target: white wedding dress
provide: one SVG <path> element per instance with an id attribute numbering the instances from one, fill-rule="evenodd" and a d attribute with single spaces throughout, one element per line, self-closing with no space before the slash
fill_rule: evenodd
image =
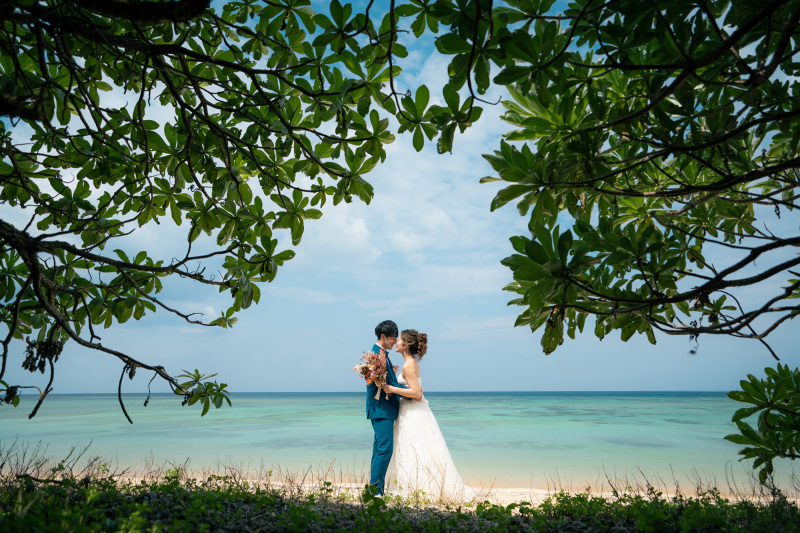
<path id="1" fill-rule="evenodd" d="M 408 499 L 426 499 L 462 502 L 473 500 L 476 496 L 475 491 L 463 482 L 455 466 L 442 434 L 428 403 L 423 397 L 422 401 L 410 400 L 401 400 L 398 417 L 394 425 L 394 443 L 393 454 L 386 474 L 385 485 L 388 494 L 401 496 Z M 408 384 L 401 372 L 398 376 L 398 382 L 406 386 Z"/>

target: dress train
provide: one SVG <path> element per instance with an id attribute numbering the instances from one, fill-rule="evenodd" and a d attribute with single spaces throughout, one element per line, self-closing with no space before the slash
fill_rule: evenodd
<path id="1" fill-rule="evenodd" d="M 422 401 L 401 401 L 398 417 L 394 425 L 394 450 L 386 476 L 386 493 L 409 499 L 421 498 L 437 500 L 462 502 L 473 500 L 476 496 L 475 491 L 463 482 L 456 468 L 443 436 L 427 401 L 423 397 Z M 407 382 L 401 372 L 398 376 L 398 382 L 407 386 Z"/>

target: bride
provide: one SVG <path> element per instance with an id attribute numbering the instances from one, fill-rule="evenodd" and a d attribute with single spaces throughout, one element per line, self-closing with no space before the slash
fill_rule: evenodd
<path id="1" fill-rule="evenodd" d="M 420 401 L 401 401 L 398 416 L 394 426 L 394 450 L 385 479 L 387 492 L 407 498 L 424 495 L 433 499 L 462 501 L 475 499 L 476 493 L 464 483 L 458 473 L 438 425 L 427 401 L 423 396 Z M 419 362 L 427 352 L 427 334 L 411 329 L 402 331 L 397 341 L 396 351 L 404 356 L 402 370 L 398 375 L 398 382 L 408 389 L 387 385 L 382 388 L 387 392 L 415 399 L 421 392 Z"/>

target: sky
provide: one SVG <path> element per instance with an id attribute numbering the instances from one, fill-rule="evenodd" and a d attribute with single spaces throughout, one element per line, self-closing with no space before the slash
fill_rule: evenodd
<path id="1" fill-rule="evenodd" d="M 512 326 L 520 309 L 506 305 L 513 295 L 500 290 L 513 279 L 500 260 L 513 253 L 508 237 L 526 234 L 527 219 L 518 215 L 513 203 L 491 214 L 488 207 L 500 185 L 479 183 L 480 178 L 493 173 L 481 155 L 498 148 L 502 134 L 510 128 L 501 121 L 502 106 L 486 106 L 480 123 L 455 139 L 453 154 L 439 155 L 430 143 L 419 154 L 413 149 L 410 135 L 400 135 L 388 148 L 388 159 L 367 176 L 376 193 L 372 204 L 325 205 L 322 219 L 308 222 L 295 259 L 284 264 L 273 283 L 262 285 L 261 303 L 240 313 L 238 323 L 230 330 L 192 326 L 164 312 L 101 331 L 102 343 L 151 364 L 162 364 L 174 375 L 185 369 L 217 374 L 232 392 L 362 392 L 363 384 L 351 368 L 375 340 L 373 330 L 381 320 L 393 319 L 401 329 L 412 328 L 429 334 L 429 352 L 420 366 L 425 391 L 568 391 L 733 390 L 748 373 L 760 374 L 775 361 L 757 341 L 705 336 L 695 341 L 658 334 L 655 347 L 638 335 L 624 344 L 616 332 L 600 342 L 593 334 L 593 318 L 587 321 L 587 334 L 568 340 L 552 355 L 542 354 L 540 333 Z M 68 343 L 57 365 L 53 393 L 115 393 L 122 365 L 114 357 Z M 437 104 L 446 78 L 447 60 L 434 54 L 431 40 L 411 40 L 402 85 L 411 88 L 425 82 Z M 229 301 L 214 289 L 178 279 L 169 281 L 165 301 L 173 307 L 206 313 L 206 319 L 214 319 Z M 147 249 L 161 257 L 170 257 L 183 247 L 178 233 L 166 224 L 139 229 L 127 244 L 129 248 Z M 784 363 L 796 368 L 800 360 L 792 332 L 797 326 L 788 321 L 769 338 Z M 44 386 L 47 376 L 31 375 L 21 370 L 23 345 L 15 343 L 6 381 Z M 125 380 L 123 392 L 146 392 L 151 375 L 141 370 L 132 381 Z M 797 225 L 797 214 L 784 213 L 782 223 Z M 153 392 L 168 392 L 166 385 L 154 380 Z M 505 95 L 496 89 L 486 97 L 494 102 Z M 4 209 L 3 218 L 20 216 Z"/>

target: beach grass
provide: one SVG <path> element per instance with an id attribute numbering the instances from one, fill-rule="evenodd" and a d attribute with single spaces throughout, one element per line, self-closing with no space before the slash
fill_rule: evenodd
<path id="1" fill-rule="evenodd" d="M 714 488 L 697 485 L 690 495 L 679 492 L 666 493 L 647 480 L 610 480 L 606 491 L 552 489 L 548 493 L 510 503 L 495 496 L 466 503 L 435 501 L 422 493 L 410 499 L 375 497 L 358 484 L 337 476 L 332 469 L 300 472 L 283 471 L 249 472 L 230 466 L 213 471 L 193 472 L 186 465 L 152 464 L 138 471 L 112 468 L 101 457 L 87 457 L 83 448 L 58 461 L 46 458 L 36 448 L 0 448 L 0 532 L 42 531 L 109 532 L 159 531 L 180 532 L 211 531 L 372 531 L 376 532 L 517 531 L 549 532 L 554 531 L 632 531 L 675 532 L 706 531 L 780 532 L 800 531 L 800 509 L 795 499 L 786 497 L 780 490 L 759 485 L 738 488 L 738 494 L 724 494 Z"/>

